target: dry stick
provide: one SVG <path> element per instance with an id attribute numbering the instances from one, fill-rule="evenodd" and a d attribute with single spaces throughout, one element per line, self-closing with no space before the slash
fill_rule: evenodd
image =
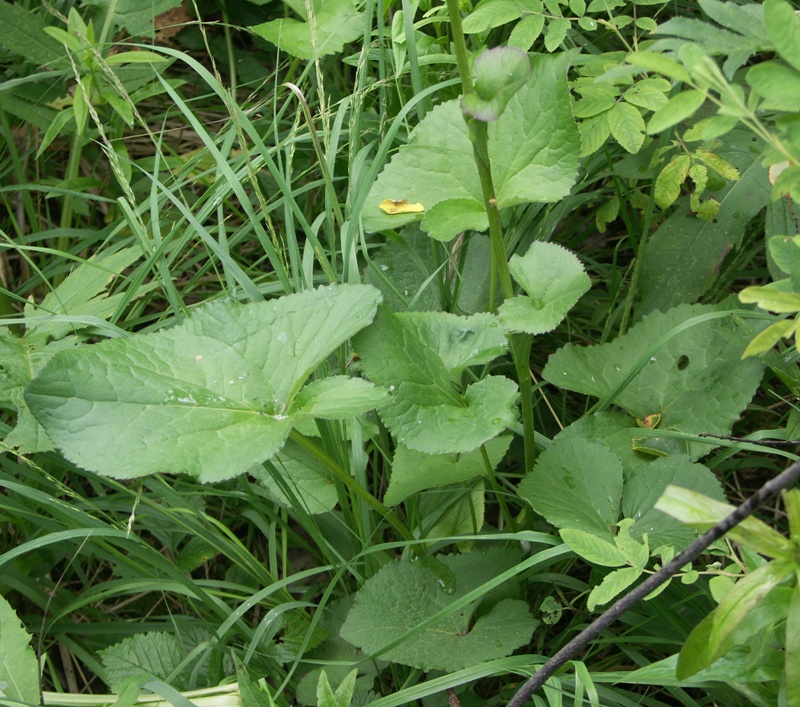
<path id="1" fill-rule="evenodd" d="M 676 573 L 686 564 L 693 560 L 709 546 L 750 515 L 764 502 L 800 478 L 800 461 L 794 463 L 747 499 L 729 515 L 711 528 L 641 584 L 614 604 L 552 657 L 522 686 L 508 703 L 507 707 L 522 707 L 533 693 L 537 690 L 565 663 L 612 624 L 615 620 Z"/>

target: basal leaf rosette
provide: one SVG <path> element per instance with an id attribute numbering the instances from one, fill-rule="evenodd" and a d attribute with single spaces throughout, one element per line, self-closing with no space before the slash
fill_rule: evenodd
<path id="1" fill-rule="evenodd" d="M 482 190 L 467 127 L 459 100 L 452 100 L 434 108 L 422 121 L 379 176 L 369 193 L 362 212 L 363 225 L 368 232 L 395 229 L 422 217 L 422 228 L 433 238 L 447 241 L 466 229 L 485 230 L 488 226 Z M 511 95 L 501 89 L 506 105 L 500 116 L 498 103 L 490 111 L 500 117 L 488 124 L 488 149 L 499 210 L 520 203 L 557 201 L 568 194 L 577 177 L 580 145 L 578 131 L 570 111 L 567 70 L 572 57 L 568 52 L 559 55 L 535 57 L 531 62 L 530 75 L 526 83 Z M 378 206 L 387 198 L 422 204 L 426 214 L 385 214 Z M 451 200 L 458 201 L 452 208 L 444 206 Z"/>
<path id="2" fill-rule="evenodd" d="M 513 255 L 509 262 L 509 269 L 514 279 L 521 285 L 527 296 L 519 296 L 508 299 L 500 307 L 498 311 L 501 322 L 510 330 L 536 334 L 546 333 L 556 328 L 579 299 L 590 287 L 591 283 L 578 257 L 563 247 L 552 243 L 534 242 L 524 256 Z"/>
<path id="3" fill-rule="evenodd" d="M 25 398 L 31 410 L 65 458 L 84 468 L 116 478 L 132 478 L 156 472 L 189 473 L 205 483 L 233 477 L 278 453 L 295 423 L 315 417 L 342 418 L 355 416 L 385 401 L 385 393 L 366 381 L 339 376 L 317 380 L 302 388 L 315 369 L 339 346 L 372 321 L 381 295 L 371 286 L 333 285 L 264 302 L 246 304 L 222 300 L 198 309 L 180 325 L 155 333 L 117 339 L 60 353 L 52 359 L 26 389 Z"/>
<path id="4" fill-rule="evenodd" d="M 373 324 L 354 338 L 354 346 L 363 363 L 364 370 L 371 381 L 389 390 L 390 400 L 378 409 L 384 422 L 400 443 L 413 450 L 429 454 L 463 453 L 471 451 L 499 434 L 516 420 L 515 399 L 519 390 L 514 382 L 504 377 L 491 376 L 467 386 L 461 385 L 461 374 L 467 366 L 484 364 L 506 351 L 507 346 L 503 327 L 490 313 L 465 317 L 439 312 L 393 314 L 383 307 Z"/>

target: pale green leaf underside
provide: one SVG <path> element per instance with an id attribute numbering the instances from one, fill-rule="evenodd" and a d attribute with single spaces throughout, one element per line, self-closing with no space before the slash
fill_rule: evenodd
<path id="1" fill-rule="evenodd" d="M 302 59 L 313 59 L 334 53 L 341 52 L 345 44 L 359 39 L 363 34 L 365 25 L 363 12 L 358 11 L 353 0 L 326 0 L 316 12 L 315 16 L 308 21 L 300 21 L 292 19 L 280 19 L 267 22 L 250 28 L 254 32 L 289 54 Z"/>
<path id="2" fill-rule="evenodd" d="M 514 401 L 517 394 L 517 385 L 505 377 L 490 376 L 462 390 L 452 377 L 465 366 L 486 362 L 504 350 L 500 343 L 500 330 L 495 318 L 485 314 L 463 317 L 442 313 L 407 313 L 394 315 L 382 308 L 374 324 L 356 337 L 354 343 L 368 377 L 375 383 L 388 389 L 392 400 L 379 409 L 383 421 L 399 442 L 416 451 L 432 454 L 469 452 L 499 434 L 516 420 Z"/>
<path id="3" fill-rule="evenodd" d="M 31 704 L 38 704 L 40 700 L 39 689 L 38 664 L 36 656 L 30 644 L 30 636 L 23 626 L 13 609 L 4 598 L 0 595 L 0 695 L 8 699 Z"/>
<path id="4" fill-rule="evenodd" d="M 570 112 L 566 73 L 571 56 L 566 53 L 551 57 L 543 56 L 532 59 L 530 79 L 510 100 L 501 117 L 488 125 L 490 160 L 499 209 L 519 203 L 557 201 L 567 194 L 575 181 L 578 167 L 579 140 L 576 126 Z M 415 130 L 381 174 L 371 189 L 362 214 L 364 226 L 369 231 L 392 229 L 418 219 L 420 215 L 392 216 L 383 213 L 377 205 L 384 199 L 407 199 L 412 203 L 419 202 L 427 209 L 452 199 L 469 200 L 482 206 L 484 201 L 467 127 L 457 99 L 434 108 Z M 455 230 L 450 220 L 446 232 L 440 233 L 429 223 L 431 237 L 447 240 Z M 470 210 L 468 227 L 474 224 L 475 214 Z"/>
<path id="5" fill-rule="evenodd" d="M 307 416 L 292 410 L 298 391 L 317 366 L 333 351 L 372 320 L 381 294 L 371 286 L 325 286 L 268 302 L 245 304 L 224 300 L 199 309 L 181 325 L 156 333 L 115 340 L 62 353 L 51 360 L 26 390 L 26 401 L 55 444 L 69 460 L 83 467 L 116 478 L 130 478 L 156 472 L 188 473 L 205 482 L 230 478 L 273 456 L 282 446 L 293 424 Z M 324 384 L 316 386 L 304 400 L 311 415 L 314 411 L 351 416 L 358 407 L 353 402 L 357 397 L 368 410 L 376 399 L 362 384 L 345 385 L 351 398 L 338 408 Z"/>
<path id="6" fill-rule="evenodd" d="M 676 334 L 644 363 L 644 367 L 612 401 L 638 419 L 655 414 L 662 415 L 660 427 L 692 433 L 728 434 L 733 423 L 753 396 L 761 378 L 762 364 L 755 359 L 739 360 L 750 338 L 729 319 L 713 319 L 695 324 Z M 715 312 L 715 307 L 700 305 L 681 305 L 665 313 L 655 312 L 646 316 L 624 335 L 607 344 L 580 347 L 569 344 L 551 356 L 542 377 L 559 387 L 602 398 L 608 396 L 642 360 L 643 355 L 666 333 L 696 317 Z M 689 454 L 695 459 L 709 448 L 705 445 L 689 443 Z"/>
<path id="7" fill-rule="evenodd" d="M 412 562 L 394 562 L 385 566 L 362 586 L 341 631 L 341 636 L 368 654 L 375 653 L 474 588 L 510 566 L 505 560 L 507 554 L 497 550 L 497 558 L 476 553 L 467 556 L 449 555 L 438 558 L 453 571 L 455 582 L 452 592 L 446 591 L 437 575 L 428 568 Z M 382 655 L 385 659 L 427 670 L 437 669 L 451 672 L 485 661 L 503 657 L 528 642 L 537 623 L 531 616 L 526 602 L 503 599 L 471 625 L 470 620 L 477 606 L 476 602 L 430 626 Z"/>

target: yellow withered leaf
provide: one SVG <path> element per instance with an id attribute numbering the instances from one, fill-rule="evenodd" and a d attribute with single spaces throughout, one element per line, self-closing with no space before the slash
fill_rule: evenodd
<path id="1" fill-rule="evenodd" d="M 398 214 L 417 213 L 424 212 L 424 207 L 419 203 L 410 204 L 407 199 L 400 200 L 386 199 L 379 204 L 379 206 L 385 213 L 393 215 Z"/>

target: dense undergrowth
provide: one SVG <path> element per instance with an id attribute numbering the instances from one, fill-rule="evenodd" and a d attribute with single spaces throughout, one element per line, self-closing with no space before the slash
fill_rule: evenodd
<path id="1" fill-rule="evenodd" d="M 479 2 L 203 2 L 26 1 L 0 4 L 0 435 L 0 698 L 32 704 L 132 704 L 157 698 L 180 706 L 208 701 L 250 705 L 498 705 L 615 599 L 655 570 L 797 457 L 799 379 L 794 335 L 800 304 L 800 19 L 786 0 L 687 3 L 652 0 L 483 0 Z M 532 697 L 535 705 L 800 705 L 800 605 L 796 561 L 800 506 L 794 491 L 753 519 L 624 615 Z"/>

